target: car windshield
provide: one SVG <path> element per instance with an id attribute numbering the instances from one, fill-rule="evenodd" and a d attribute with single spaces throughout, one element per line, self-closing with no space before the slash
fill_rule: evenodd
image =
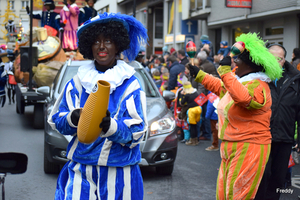
<path id="1" fill-rule="evenodd" d="M 143 90 L 146 94 L 146 97 L 158 97 L 159 95 L 157 91 L 156 91 L 154 87 L 156 85 L 152 84 L 153 81 L 148 78 L 150 77 L 145 74 L 148 73 L 144 70 L 140 69 L 135 69 L 136 73 L 134 75 L 139 81 L 141 85 Z M 73 78 L 76 73 L 77 73 L 79 66 L 68 66 L 65 71 L 63 75 L 62 80 L 60 83 L 59 89 L 58 92 L 59 93 L 63 90 L 66 83 L 72 78 Z"/>

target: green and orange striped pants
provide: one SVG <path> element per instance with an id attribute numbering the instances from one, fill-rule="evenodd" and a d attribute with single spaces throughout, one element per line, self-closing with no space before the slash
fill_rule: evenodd
<path id="1" fill-rule="evenodd" d="M 223 141 L 220 148 L 221 160 L 221 165 L 220 165 L 217 183 L 216 198 L 218 200 L 235 200 L 254 199 L 264 172 L 266 164 L 268 160 L 270 152 L 271 144 L 263 145 L 256 144 L 252 143 L 234 142 Z"/>

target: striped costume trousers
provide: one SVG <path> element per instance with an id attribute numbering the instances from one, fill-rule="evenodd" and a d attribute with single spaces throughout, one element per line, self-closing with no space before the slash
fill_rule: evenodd
<path id="1" fill-rule="evenodd" d="M 143 200 L 143 182 L 140 170 L 138 164 L 130 166 L 120 167 L 96 166 L 86 165 L 71 161 L 69 161 L 63 168 L 61 171 L 57 181 L 57 186 L 55 196 L 55 200 L 128 200 Z"/>
<path id="2" fill-rule="evenodd" d="M 221 159 L 221 164 L 219 170 L 217 185 L 216 195 L 216 199 L 221 200 L 233 200 L 254 199 L 264 172 L 266 164 L 268 160 L 270 152 L 271 144 L 263 145 L 255 144 L 251 143 L 235 142 L 222 141 L 220 149 Z"/>

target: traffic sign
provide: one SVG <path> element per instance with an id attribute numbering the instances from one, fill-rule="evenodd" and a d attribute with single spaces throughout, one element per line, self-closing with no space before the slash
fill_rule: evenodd
<path id="1" fill-rule="evenodd" d="M 198 33 L 198 21 L 196 20 L 182 20 L 181 27 L 181 34 L 188 35 L 197 35 Z"/>

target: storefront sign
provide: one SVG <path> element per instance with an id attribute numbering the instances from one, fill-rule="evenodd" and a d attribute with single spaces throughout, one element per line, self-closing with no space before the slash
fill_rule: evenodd
<path id="1" fill-rule="evenodd" d="M 172 35 L 168 35 L 170 36 L 166 36 L 165 39 L 165 43 L 170 43 L 174 42 L 174 36 Z"/>
<path id="2" fill-rule="evenodd" d="M 251 8 L 252 6 L 252 0 L 226 0 L 226 7 L 244 8 Z"/>

